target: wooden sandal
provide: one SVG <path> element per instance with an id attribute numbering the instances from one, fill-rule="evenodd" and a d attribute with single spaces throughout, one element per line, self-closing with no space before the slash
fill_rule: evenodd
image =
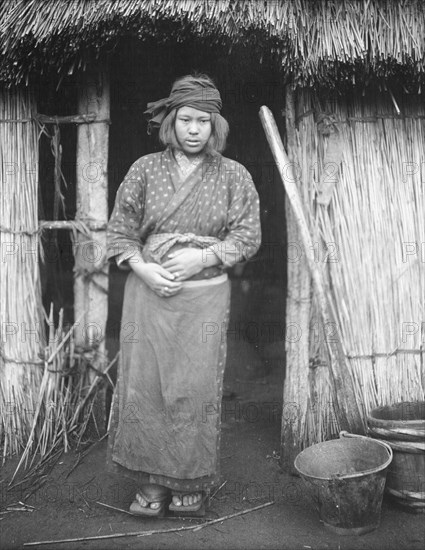
<path id="1" fill-rule="evenodd" d="M 165 504 L 169 496 L 169 490 L 165 487 L 155 484 L 143 484 L 137 493 L 146 500 L 148 504 L 146 507 L 140 505 L 136 498 L 130 506 L 129 511 L 133 514 L 141 516 L 158 517 L 163 517 L 165 514 Z M 153 509 L 149 506 L 154 503 L 160 503 L 159 507 Z"/>
<path id="2" fill-rule="evenodd" d="M 168 508 L 175 514 L 173 515 L 184 516 L 189 515 L 195 517 L 201 517 L 205 516 L 205 503 L 207 498 L 206 494 L 200 491 L 185 492 L 177 491 L 172 491 L 172 496 L 178 496 L 182 502 L 183 501 L 183 497 L 197 492 L 201 492 L 201 499 L 194 504 L 183 506 L 185 505 L 178 506 L 171 501 Z"/>

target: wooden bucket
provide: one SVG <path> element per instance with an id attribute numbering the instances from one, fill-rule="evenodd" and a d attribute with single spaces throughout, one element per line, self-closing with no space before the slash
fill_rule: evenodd
<path id="1" fill-rule="evenodd" d="M 385 491 L 395 501 L 412 512 L 425 512 L 425 401 L 416 401 L 414 402 L 401 402 L 388 406 L 376 408 L 370 412 L 367 418 L 369 435 L 374 438 L 386 442 L 393 449 L 393 461 L 388 471 Z"/>

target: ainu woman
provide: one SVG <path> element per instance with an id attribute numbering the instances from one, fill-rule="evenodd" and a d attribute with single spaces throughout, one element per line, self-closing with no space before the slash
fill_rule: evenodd
<path id="1" fill-rule="evenodd" d="M 229 313 L 230 285 L 225 269 L 254 256 L 260 244 L 259 199 L 250 175 L 242 165 L 221 155 L 226 143 L 228 124 L 220 114 L 221 100 L 219 92 L 208 76 L 184 76 L 174 83 L 169 97 L 148 105 L 147 115 L 150 127 L 159 127 L 159 138 L 166 147 L 164 151 L 143 156 L 134 162 L 118 190 L 114 209 L 108 225 L 108 256 L 130 271 L 125 288 L 121 329 L 121 354 L 116 392 L 110 426 L 109 452 L 115 470 L 135 479 L 139 489 L 129 510 L 140 515 L 162 515 L 168 501 L 170 510 L 202 513 L 205 497 L 219 480 L 220 413 L 226 355 L 226 325 Z"/>

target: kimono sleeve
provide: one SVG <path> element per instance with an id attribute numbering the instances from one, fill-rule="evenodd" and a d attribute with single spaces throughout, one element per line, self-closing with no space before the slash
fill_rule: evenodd
<path id="1" fill-rule="evenodd" d="M 110 261 L 114 257 L 118 265 L 128 259 L 138 251 L 142 251 L 142 244 L 140 238 L 140 230 L 143 220 L 146 191 L 146 187 L 139 158 L 131 167 L 120 186 L 117 192 L 114 208 L 107 227 L 107 257 Z"/>
<path id="2" fill-rule="evenodd" d="M 235 263 L 247 260 L 253 256 L 257 251 L 261 243 L 261 230 L 259 198 L 251 176 L 247 170 L 240 164 L 233 177 L 229 178 L 230 194 L 230 201 L 227 219 L 227 233 L 218 251 L 214 249 L 225 267 L 232 267 Z"/>

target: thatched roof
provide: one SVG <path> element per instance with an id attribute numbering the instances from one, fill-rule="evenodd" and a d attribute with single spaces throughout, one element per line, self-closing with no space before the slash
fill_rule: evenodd
<path id="1" fill-rule="evenodd" d="M 11 83 L 26 81 L 33 75 L 53 71 L 57 74 L 70 74 L 86 64 L 93 56 L 112 49 L 122 36 L 133 36 L 145 41 L 153 37 L 159 41 L 176 40 L 183 41 L 189 35 L 229 49 L 235 44 L 255 44 L 258 59 L 253 59 L 253 63 L 260 61 L 262 51 L 272 54 L 288 76 L 299 85 L 324 85 L 333 87 L 343 83 L 366 83 L 371 77 L 396 78 L 416 85 L 425 81 L 425 3 L 420 0 L 172 0 L 6 0 L 0 7 L 0 80 Z"/>

